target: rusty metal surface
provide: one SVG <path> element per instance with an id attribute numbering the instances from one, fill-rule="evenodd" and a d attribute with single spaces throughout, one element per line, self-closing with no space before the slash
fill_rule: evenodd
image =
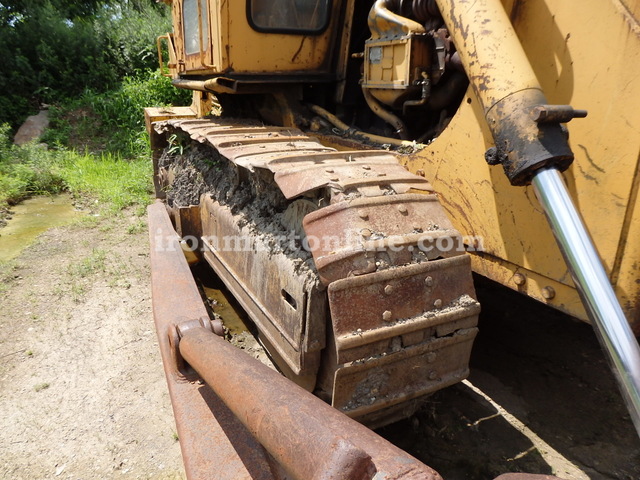
<path id="1" fill-rule="evenodd" d="M 331 241 L 318 241 L 310 244 L 320 277 L 325 284 L 348 276 L 370 273 L 382 262 L 387 265 L 404 265 L 417 261 L 464 254 L 464 249 L 460 236 L 451 224 L 436 197 L 432 195 L 408 194 L 404 195 L 383 195 L 371 198 L 365 197 L 337 203 L 311 213 L 304 218 L 304 227 L 309 237 L 321 239 L 331 232 Z"/>
<path id="2" fill-rule="evenodd" d="M 563 480 L 560 478 L 555 476 L 549 475 L 530 474 L 524 473 L 508 473 L 495 478 L 494 480 Z"/>
<path id="3" fill-rule="evenodd" d="M 267 480 L 280 478 L 272 474 L 267 453 L 217 396 L 208 387 L 195 383 L 189 383 L 175 370 L 169 343 L 169 330 L 172 325 L 187 320 L 201 318 L 208 316 L 178 243 L 178 238 L 173 229 L 163 204 L 157 203 L 148 208 L 151 249 L 153 310 L 158 340 L 180 441 L 186 473 L 190 480 L 212 478 L 212 472 L 216 472 L 217 478 L 230 479 L 258 479 Z"/>
<path id="4" fill-rule="evenodd" d="M 323 146 L 317 139 L 307 136 L 296 128 L 242 125 L 238 126 L 220 119 L 215 121 L 191 120 L 171 120 L 154 124 L 155 131 L 161 133 L 171 128 L 183 130 L 195 141 L 209 144 L 229 160 L 250 170 L 257 168 L 267 168 L 276 174 L 276 181 L 288 199 L 329 185 L 343 192 L 359 189 L 368 196 L 382 195 L 386 185 L 397 193 L 404 193 L 412 189 L 431 191 L 430 183 L 423 178 L 408 172 L 400 163 L 396 155 L 386 152 L 363 152 L 359 151 L 339 152 L 332 148 Z"/>
<path id="5" fill-rule="evenodd" d="M 402 327 L 398 332 L 409 333 L 418 329 L 418 325 L 412 325 L 410 320 L 426 315 L 425 319 L 430 327 L 453 321 L 450 316 L 446 321 L 436 319 L 439 314 L 453 312 L 460 308 L 469 315 L 480 313 L 476 300 L 467 294 L 472 291 L 472 280 L 469 270 L 469 259 L 466 255 L 383 270 L 375 273 L 347 278 L 333 282 L 328 288 L 334 328 L 334 334 L 339 342 L 344 338 L 355 336 L 365 341 L 364 335 L 367 331 L 398 326 Z M 439 331 L 438 336 L 446 335 L 445 331 Z"/>
<path id="6" fill-rule="evenodd" d="M 450 258 L 410 265 L 335 281 L 328 287 L 333 331 L 337 348 L 336 363 L 336 377 L 332 398 L 333 406 L 359 418 L 434 391 L 462 380 L 468 375 L 468 362 L 472 343 L 477 333 L 479 305 L 468 293 L 473 291 L 468 256 L 455 256 Z"/>
<path id="7" fill-rule="evenodd" d="M 379 196 L 385 187 L 390 187 L 397 193 L 404 193 L 413 188 L 424 190 L 429 190 L 429 183 L 424 179 L 408 172 L 405 168 L 396 163 L 378 164 L 374 170 L 370 164 L 363 162 L 358 163 L 346 161 L 341 165 L 320 165 L 303 169 L 297 168 L 276 173 L 275 179 L 288 199 L 327 186 L 338 188 L 342 191 L 354 190 L 367 186 L 378 186 L 374 193 Z"/>
<path id="8" fill-rule="evenodd" d="M 276 358 L 280 368 L 291 372 L 296 378 L 296 382 L 310 390 L 314 387 L 320 360 L 320 352 L 326 345 L 326 326 L 327 310 L 326 293 L 307 281 L 304 275 L 295 273 L 296 261 L 281 253 L 275 253 L 269 245 L 255 235 L 248 226 L 241 226 L 228 207 L 223 206 L 211 198 L 205 198 L 202 204 L 202 218 L 203 228 L 208 238 L 222 239 L 226 238 L 243 239 L 241 248 L 225 248 L 224 241 L 215 243 L 204 238 L 204 256 L 261 330 L 262 340 L 270 345 L 270 351 Z M 295 304 L 295 309 L 283 296 L 284 291 Z"/>
<path id="9" fill-rule="evenodd" d="M 430 193 L 431 186 L 423 177 L 412 174 L 400 165 L 400 155 L 377 151 L 336 151 L 295 129 L 233 124 L 231 120 L 215 119 L 206 124 L 198 120 L 160 122 L 154 126 L 158 132 L 186 133 L 194 140 L 210 146 L 244 171 L 234 186 L 242 203 L 232 203 L 226 191 L 218 191 L 216 186 L 200 199 L 204 257 L 257 324 L 262 342 L 284 374 L 306 390 L 314 391 L 338 408 L 371 425 L 379 426 L 410 414 L 416 398 L 463 379 L 468 373 L 468 361 L 477 322 L 478 308 L 461 237 L 451 225 L 436 196 L 406 192 L 412 189 Z M 308 209 L 298 212 L 282 226 L 276 218 L 287 199 L 307 202 Z M 286 232 L 302 232 L 313 258 L 315 271 L 306 266 L 309 253 L 291 248 Z M 243 239 L 241 249 L 224 247 L 228 238 Z M 329 296 L 322 290 L 329 285 Z"/>
<path id="10" fill-rule="evenodd" d="M 356 480 L 365 479 L 405 479 L 442 480 L 436 472 L 358 423 L 352 420 L 236 348 L 202 328 L 193 328 L 180 341 L 179 347 L 182 354 L 207 383 L 233 411 L 241 421 L 292 477 L 299 480 L 348 478 Z"/>

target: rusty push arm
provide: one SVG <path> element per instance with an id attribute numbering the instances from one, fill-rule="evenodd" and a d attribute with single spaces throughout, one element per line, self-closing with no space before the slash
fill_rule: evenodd
<path id="1" fill-rule="evenodd" d="M 338 411 L 216 335 L 217 326 L 211 324 L 163 203 L 155 203 L 149 207 L 149 216 L 154 317 L 188 479 L 215 478 L 241 480 L 277 480 L 288 477 L 303 480 L 372 479 L 443 480 L 438 473 L 380 437 L 372 431 Z M 212 389 L 193 381 L 197 376 L 189 367 L 193 368 Z"/>
<path id="2" fill-rule="evenodd" d="M 573 156 L 561 124 L 569 121 L 573 118 L 586 116 L 586 112 L 568 106 L 548 105 L 545 96 L 505 11 L 499 0 L 436 0 L 484 113 L 495 142 L 495 148 L 488 151 L 487 160 L 490 164 L 501 164 L 512 185 L 533 185 L 600 341 L 608 355 L 636 429 L 640 436 L 640 348 L 616 298 L 606 273 L 582 220 L 569 195 L 560 173 L 571 165 Z"/>

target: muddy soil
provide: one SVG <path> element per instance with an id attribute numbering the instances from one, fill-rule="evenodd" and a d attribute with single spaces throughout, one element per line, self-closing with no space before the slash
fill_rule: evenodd
<path id="1" fill-rule="evenodd" d="M 15 260 L 12 267 L 3 267 L 0 301 L 0 478 L 5 479 L 175 479 L 184 478 L 181 457 L 152 320 L 148 260 L 148 236 L 144 220 L 126 215 L 122 217 L 50 230 Z"/>

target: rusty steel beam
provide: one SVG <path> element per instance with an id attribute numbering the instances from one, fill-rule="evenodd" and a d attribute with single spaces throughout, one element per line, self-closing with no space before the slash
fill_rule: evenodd
<path id="1" fill-rule="evenodd" d="M 152 284 L 153 311 L 157 334 L 182 452 L 183 460 L 187 477 L 192 480 L 213 478 L 228 479 L 251 479 L 270 480 L 283 478 L 272 472 L 271 465 L 272 461 L 262 447 L 211 389 L 198 383 L 190 383 L 176 368 L 175 360 L 172 356 L 169 335 L 174 325 L 192 319 L 209 318 L 179 244 L 177 235 L 173 228 L 163 203 L 155 203 L 148 208 L 150 240 L 150 256 Z"/>
<path id="2" fill-rule="evenodd" d="M 179 343 L 180 355 L 191 365 L 273 457 L 292 477 L 301 480 L 346 478 L 355 480 L 364 479 L 405 479 L 440 480 L 441 476 L 435 471 L 311 394 L 204 328 L 196 327 L 185 331 Z"/>

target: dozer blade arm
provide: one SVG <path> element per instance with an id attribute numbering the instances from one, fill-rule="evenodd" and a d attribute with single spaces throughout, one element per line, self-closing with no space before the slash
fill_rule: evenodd
<path id="1" fill-rule="evenodd" d="M 496 146 L 487 152 L 487 161 L 491 164 L 501 163 L 512 185 L 533 185 L 600 341 L 608 356 L 637 431 L 640 436 L 640 348 L 622 311 L 593 243 L 560 175 L 573 162 L 573 154 L 569 146 L 566 133 L 561 125 L 577 117 L 584 117 L 586 112 L 563 105 L 548 105 L 541 87 L 502 5 L 499 0 L 436 0 L 484 113 Z"/>

